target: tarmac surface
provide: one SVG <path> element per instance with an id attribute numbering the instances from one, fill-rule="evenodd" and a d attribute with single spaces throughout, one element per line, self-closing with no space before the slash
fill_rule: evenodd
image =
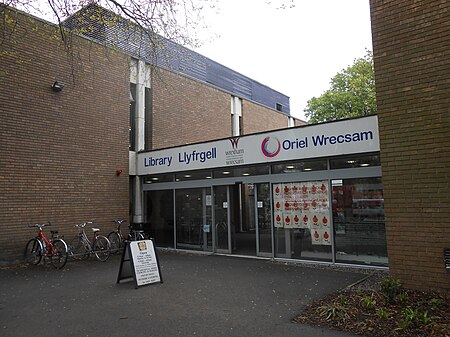
<path id="1" fill-rule="evenodd" d="M 164 250 L 158 252 L 163 282 L 140 287 L 136 289 L 132 280 L 116 283 L 122 256 L 113 256 L 106 262 L 98 262 L 92 255 L 88 261 L 69 261 L 63 270 L 56 270 L 50 265 L 0 267 L 0 336 L 5 337 L 99 336 L 103 337 L 126 336 L 140 337 L 209 336 L 262 336 L 349 337 L 354 335 L 343 332 L 293 323 L 292 320 L 308 302 L 345 287 L 362 279 L 366 276 L 356 270 L 338 270 L 334 268 L 316 268 L 304 265 L 255 259 L 213 255 L 191 254 Z"/>

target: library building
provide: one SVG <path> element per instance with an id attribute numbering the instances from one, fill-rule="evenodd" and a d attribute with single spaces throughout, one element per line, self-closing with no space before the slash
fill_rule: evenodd
<path id="1" fill-rule="evenodd" d="M 160 247 L 237 255 L 376 266 L 388 266 L 380 159 L 377 115 L 360 118 L 291 128 L 139 153 L 137 159 L 137 175 L 142 177 L 142 202 L 146 229 Z"/>

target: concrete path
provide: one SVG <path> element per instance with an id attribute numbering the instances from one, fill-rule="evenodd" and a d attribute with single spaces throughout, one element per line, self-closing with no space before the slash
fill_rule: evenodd
<path id="1" fill-rule="evenodd" d="M 95 261 L 93 257 L 83 262 L 69 262 L 63 270 L 55 270 L 50 266 L 0 268 L 0 336 L 5 337 L 99 336 L 104 337 L 124 336 L 147 337 L 202 336 L 206 337 L 225 336 L 248 337 L 252 336 L 307 337 L 348 337 L 353 335 L 346 333 L 292 323 L 292 319 L 306 303 L 360 280 L 365 275 L 355 272 L 334 270 L 329 268 L 321 269 L 271 261 L 232 257 L 189 254 L 164 251 L 158 253 L 164 283 L 149 285 L 135 289 L 133 281 L 116 284 L 120 262 L 120 256 L 114 256 L 104 263 Z"/>

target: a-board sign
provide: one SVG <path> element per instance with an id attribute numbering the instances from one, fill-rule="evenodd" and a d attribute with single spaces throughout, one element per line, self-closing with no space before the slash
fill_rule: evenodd
<path id="1" fill-rule="evenodd" d="M 163 283 L 159 265 L 159 261 L 156 252 L 153 240 L 144 240 L 142 241 L 136 241 L 126 242 L 122 256 L 117 282 L 119 284 L 121 280 L 133 278 L 137 289 L 140 286 L 156 283 Z"/>

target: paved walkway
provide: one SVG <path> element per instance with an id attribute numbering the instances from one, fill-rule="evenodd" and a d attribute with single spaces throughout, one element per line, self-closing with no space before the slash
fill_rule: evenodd
<path id="1" fill-rule="evenodd" d="M 322 336 L 349 337 L 351 334 L 292 323 L 292 319 L 304 305 L 312 300 L 342 288 L 361 279 L 364 275 L 354 272 L 312 268 L 299 265 L 244 258 L 189 254 L 163 251 L 158 254 L 164 283 L 149 285 L 135 289 L 133 281 L 116 284 L 120 261 L 120 256 L 114 256 L 105 263 L 95 261 L 93 257 L 83 262 L 69 262 L 63 270 L 55 270 L 50 266 L 0 268 L 0 336 L 6 337 L 99 336 L 103 337 L 126 336 L 164 337 L 185 336 L 245 336 L 314 337 Z"/>

